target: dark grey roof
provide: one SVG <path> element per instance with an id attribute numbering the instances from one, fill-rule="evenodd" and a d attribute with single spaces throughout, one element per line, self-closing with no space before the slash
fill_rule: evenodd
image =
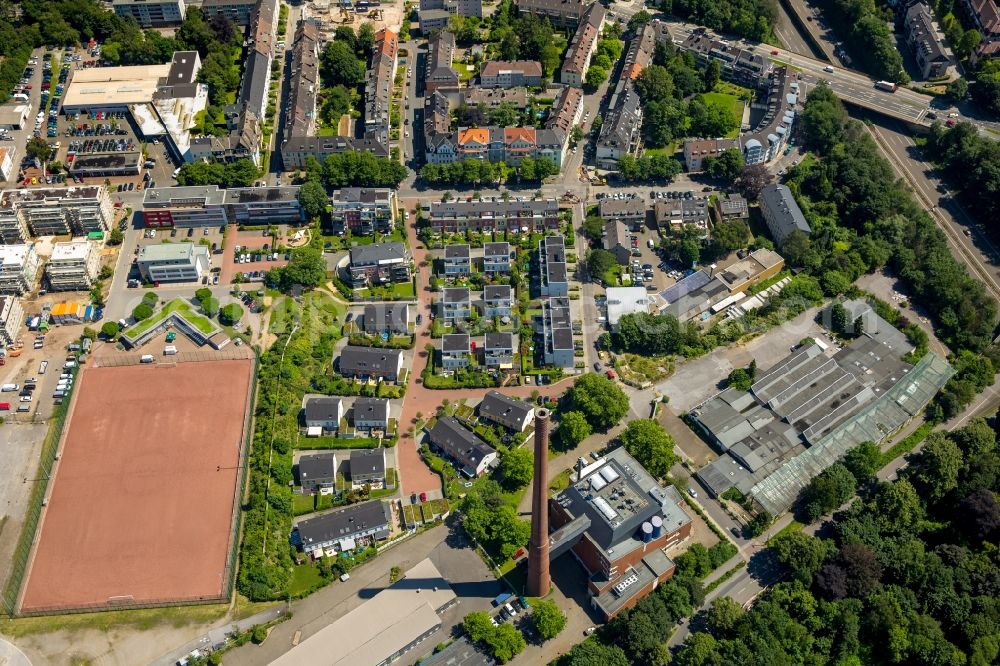
<path id="1" fill-rule="evenodd" d="M 503 256 L 509 259 L 510 255 L 510 244 L 507 242 L 492 242 L 484 244 L 484 256 L 491 257 Z"/>
<path id="2" fill-rule="evenodd" d="M 368 475 L 384 476 L 386 468 L 383 448 L 378 449 L 356 450 L 352 450 L 350 456 L 350 472 L 352 477 L 363 474 Z"/>
<path id="3" fill-rule="evenodd" d="M 390 374 L 395 375 L 399 367 L 402 356 L 402 351 L 398 350 L 351 346 L 349 345 L 342 350 L 340 358 L 340 369 L 342 374 L 349 375 L 385 375 Z"/>
<path id="4" fill-rule="evenodd" d="M 768 210 L 766 215 L 769 225 L 776 236 L 776 241 L 780 242 L 791 233 L 796 230 L 800 230 L 807 234 L 811 233 L 811 229 L 788 187 L 780 184 L 766 186 L 761 192 L 760 197 L 762 204 Z"/>
<path id="5" fill-rule="evenodd" d="M 384 303 L 380 304 L 370 304 L 365 306 L 363 314 L 363 322 L 365 331 L 370 334 L 387 330 L 405 330 L 408 326 L 408 305 L 404 303 Z"/>
<path id="6" fill-rule="evenodd" d="M 554 328 L 552 332 L 552 346 L 554 350 L 572 350 L 574 347 L 572 332 L 569 328 Z"/>
<path id="7" fill-rule="evenodd" d="M 198 55 L 196 51 L 174 52 L 171 64 L 166 80 L 166 84 L 171 85 L 189 84 L 195 82 L 196 78 L 196 71 L 195 66 Z"/>
<path id="8" fill-rule="evenodd" d="M 437 420 L 429 435 L 431 442 L 469 470 L 473 472 L 487 455 L 495 453 L 495 450 L 461 425 L 454 417 L 446 416 Z"/>
<path id="9" fill-rule="evenodd" d="M 484 299 L 490 301 L 507 298 L 507 299 L 511 299 L 513 295 L 512 288 L 508 285 L 486 285 L 484 288 Z"/>
<path id="10" fill-rule="evenodd" d="M 304 484 L 307 480 L 314 479 L 331 479 L 336 476 L 335 461 L 335 455 L 332 453 L 321 453 L 323 454 L 305 455 L 300 458 L 298 465 L 300 482 Z"/>
<path id="11" fill-rule="evenodd" d="M 269 58 L 265 55 L 256 50 L 249 50 L 244 66 L 238 100 L 243 107 L 257 112 L 264 107 L 264 102 L 267 95 L 270 75 Z"/>
<path id="12" fill-rule="evenodd" d="M 442 337 L 442 350 L 445 352 L 454 352 L 469 353 L 470 347 L 470 336 L 467 334 L 457 334 L 447 334 Z"/>
<path id="13" fill-rule="evenodd" d="M 341 403 L 341 398 L 337 397 L 319 397 L 307 399 L 305 409 L 305 417 L 307 421 L 313 421 L 320 420 L 324 421 L 335 420 L 339 418 L 339 410 Z"/>
<path id="14" fill-rule="evenodd" d="M 470 289 L 465 287 L 459 288 L 447 288 L 443 290 L 442 300 L 446 303 L 464 303 L 470 301 Z"/>
<path id="15" fill-rule="evenodd" d="M 388 421 L 390 406 L 388 399 L 384 399 L 360 397 L 355 400 L 352 408 L 355 421 L 359 420 L 372 421 Z"/>
<path id="16" fill-rule="evenodd" d="M 444 257 L 447 259 L 468 259 L 470 256 L 470 245 L 466 244 L 462 244 L 458 245 L 446 245 Z"/>
<path id="17" fill-rule="evenodd" d="M 485 341 L 484 346 L 486 350 L 497 349 L 513 349 L 513 336 L 511 333 L 499 332 L 489 332 L 485 334 Z"/>
<path id="18" fill-rule="evenodd" d="M 360 245 L 351 249 L 350 254 L 351 263 L 355 265 L 365 265 L 404 260 L 408 258 L 407 252 L 405 246 L 400 242 L 390 242 L 380 244 Z"/>
<path id="19" fill-rule="evenodd" d="M 515 422 L 519 423 L 532 412 L 533 408 L 530 403 L 510 397 L 497 391 L 489 391 L 480 403 L 479 410 L 480 415 L 492 420 L 502 422 Z"/>
<path id="20" fill-rule="evenodd" d="M 307 546 L 316 543 L 322 543 L 351 537 L 367 530 L 387 528 L 389 520 L 387 507 L 380 501 L 375 500 L 349 506 L 344 509 L 300 522 L 295 528 L 303 545 Z"/>

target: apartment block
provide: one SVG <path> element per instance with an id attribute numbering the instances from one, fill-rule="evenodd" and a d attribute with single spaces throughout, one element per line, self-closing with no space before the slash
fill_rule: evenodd
<path id="1" fill-rule="evenodd" d="M 0 221 L 0 226 L 10 231 L 12 237 L 26 228 L 35 236 L 52 235 L 84 235 L 92 231 L 108 231 L 114 216 L 113 202 L 104 186 L 65 188 L 7 190 L 0 197 L 0 211 L 13 211 L 24 225 L 11 221 L 8 212 L 6 225 Z"/>
<path id="2" fill-rule="evenodd" d="M 556 199 L 546 199 L 523 201 L 508 199 L 493 198 L 476 201 L 452 201 L 431 203 L 429 212 L 430 224 L 436 233 L 461 233 L 466 231 L 523 233 L 559 228 L 559 207 Z"/>
<path id="3" fill-rule="evenodd" d="M 305 215 L 298 200 L 298 186 L 219 189 L 216 185 L 157 188 L 145 190 L 142 214 L 146 227 L 163 228 L 220 227 L 227 224 L 255 225 L 264 224 L 302 224 L 305 220 Z"/>
<path id="4" fill-rule="evenodd" d="M 425 76 L 425 90 L 427 94 L 437 90 L 458 90 L 460 83 L 459 75 L 452 67 L 456 46 L 454 34 L 445 31 L 439 33 L 431 38 L 429 42 Z"/>
<path id="5" fill-rule="evenodd" d="M 34 286 L 38 273 L 40 261 L 33 245 L 24 244 L 0 245 L 0 294 L 9 294 L 20 295 L 31 290 Z"/>
<path id="6" fill-rule="evenodd" d="M 534 87 L 543 85 L 543 73 L 541 64 L 537 61 L 488 61 L 482 64 L 480 72 L 480 82 L 483 87 L 492 88 Z"/>
<path id="7" fill-rule="evenodd" d="M 762 191 L 759 198 L 760 210 L 776 244 L 780 245 L 793 231 L 800 231 L 808 236 L 811 232 L 811 228 L 806 220 L 791 191 L 787 186 L 779 184 L 766 186 Z"/>
<path id="8" fill-rule="evenodd" d="M 678 46 L 682 51 L 691 52 L 702 67 L 712 60 L 719 62 L 723 78 L 744 86 L 754 88 L 766 83 L 766 78 L 771 69 L 771 62 L 762 56 L 719 39 L 709 33 L 703 28 L 697 28 Z"/>
<path id="9" fill-rule="evenodd" d="M 443 260 L 445 277 L 450 278 L 455 278 L 468 277 L 471 273 L 471 268 L 470 245 L 466 244 L 459 244 L 445 246 L 444 256 Z"/>
<path id="10" fill-rule="evenodd" d="M 380 244 L 362 245 L 352 248 L 350 252 L 350 270 L 353 286 L 358 287 L 405 282 L 410 280 L 410 266 L 411 258 L 404 244 L 399 242 L 389 242 Z"/>
<path id="11" fill-rule="evenodd" d="M 384 28 L 376 33 L 371 59 L 367 73 L 367 82 L 365 88 L 365 134 L 388 146 L 390 123 L 390 100 L 397 63 L 398 38 L 395 32 Z"/>
<path id="12" fill-rule="evenodd" d="M 469 288 L 447 288 L 443 290 L 440 302 L 441 315 L 446 324 L 454 325 L 458 322 L 463 322 L 471 318 L 472 306 Z"/>
<path id="13" fill-rule="evenodd" d="M 334 191 L 331 201 L 331 221 L 333 233 L 342 235 L 348 231 L 357 236 L 369 236 L 375 233 L 390 234 L 394 230 L 395 190 L 383 188 L 345 188 Z"/>
<path id="14" fill-rule="evenodd" d="M 487 276 L 506 275 L 510 273 L 512 261 L 512 252 L 510 243 L 506 242 L 490 242 L 484 244 L 484 256 L 483 271 Z"/>
<path id="15" fill-rule="evenodd" d="M 570 312 L 570 302 L 568 298 L 550 298 L 543 302 L 543 355 L 545 364 L 565 368 L 572 368 L 575 364 L 574 345 Z"/>
<path id="16" fill-rule="evenodd" d="M 442 337 L 442 345 L 441 349 L 442 361 L 442 367 L 448 370 L 452 370 L 456 368 L 464 368 L 470 366 L 470 335 L 464 334 L 447 334 Z"/>
<path id="17" fill-rule="evenodd" d="M 4 296 L 0 298 L 0 344 L 6 346 L 14 344 L 18 337 L 21 327 L 24 323 L 25 319 L 23 306 L 19 298 L 12 296 Z"/>
<path id="18" fill-rule="evenodd" d="M 144 28 L 171 26 L 183 23 L 185 16 L 185 5 L 184 0 L 112 0 L 112 8 L 118 16 L 134 18 L 138 24 Z"/>
<path id="19" fill-rule="evenodd" d="M 739 149 L 739 139 L 687 139 L 684 143 L 684 153 L 686 169 L 689 173 L 702 171 L 703 160 L 710 157 L 718 157 L 728 149 Z"/>
<path id="20" fill-rule="evenodd" d="M 531 14 L 549 19 L 554 26 L 575 26 L 580 22 L 590 4 L 587 0 L 517 0 L 516 4 L 520 12 Z"/>
<path id="21" fill-rule="evenodd" d="M 491 318 L 494 317 L 508 317 L 512 315 L 514 291 L 512 287 L 508 285 L 485 285 L 483 295 L 483 316 Z"/>
<path id="22" fill-rule="evenodd" d="M 539 259 L 541 278 L 541 295 L 549 297 L 559 296 L 564 297 L 568 295 L 568 277 L 566 265 L 566 257 L 565 240 L 562 235 L 553 235 L 545 237 L 539 241 Z"/>
<path id="23" fill-rule="evenodd" d="M 202 0 L 202 10 L 208 20 L 216 15 L 222 15 L 238 25 L 245 26 L 249 24 L 258 0 Z"/>
<path id="24" fill-rule="evenodd" d="M 141 248 L 137 260 L 138 267 L 144 279 L 150 282 L 183 282 L 198 281 L 209 269 L 211 262 L 209 247 L 188 242 L 146 245 Z"/>
<path id="25" fill-rule="evenodd" d="M 924 79 L 939 77 L 945 75 L 951 62 L 951 55 L 938 37 L 939 30 L 930 8 L 926 3 L 918 2 L 909 7 L 903 19 L 903 31 L 906 38 L 906 42 L 914 56 L 917 64 L 921 69 L 921 74 Z"/>
<path id="26" fill-rule="evenodd" d="M 560 81 L 564 84 L 580 88 L 584 82 L 591 58 L 595 52 L 606 15 L 606 10 L 600 2 L 594 2 L 587 9 L 571 42 L 560 72 Z"/>
<path id="27" fill-rule="evenodd" d="M 422 27 L 423 27 L 423 16 L 426 11 L 442 10 L 450 14 L 466 17 L 483 18 L 482 4 L 482 0 L 420 0 L 418 9 L 419 9 Z"/>
<path id="28" fill-rule="evenodd" d="M 100 268 L 100 245 L 83 239 L 66 242 L 58 242 L 54 244 L 52 253 L 44 269 L 50 291 L 86 291 L 91 289 L 96 281 Z"/>

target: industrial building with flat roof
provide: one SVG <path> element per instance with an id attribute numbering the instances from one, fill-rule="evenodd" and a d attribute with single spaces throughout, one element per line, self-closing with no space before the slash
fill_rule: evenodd
<path id="1" fill-rule="evenodd" d="M 441 613 L 457 602 L 457 596 L 430 559 L 425 559 L 406 572 L 403 578 L 379 592 L 369 600 L 333 621 L 271 663 L 272 666 L 299 666 L 303 664 L 322 664 L 329 666 L 385 665 L 399 658 L 439 630 L 442 625 Z"/>
<path id="2" fill-rule="evenodd" d="M 553 560 L 568 551 L 583 566 L 588 577 L 587 587 L 592 607 L 607 621 L 636 603 L 674 573 L 675 565 L 664 551 L 690 537 L 692 529 L 692 520 L 683 508 L 683 499 L 673 486 L 662 487 L 622 446 L 592 464 L 578 468 L 567 488 L 549 500 L 549 519 L 554 531 L 549 534 L 549 555 Z"/>
<path id="3" fill-rule="evenodd" d="M 166 243 L 146 245 L 141 248 L 137 260 L 138 267 L 144 279 L 150 282 L 187 282 L 199 280 L 209 269 L 211 263 L 210 248 L 188 242 L 181 243 Z"/>
<path id="4" fill-rule="evenodd" d="M 903 359 L 913 348 L 904 335 L 881 318 L 865 301 L 845 302 L 852 321 L 860 316 L 865 323 L 864 333 L 838 351 L 809 342 L 757 377 L 749 392 L 728 388 L 691 411 L 691 420 L 724 454 L 697 472 L 698 478 L 716 496 L 733 487 L 751 498 L 774 517 L 788 509 L 810 480 L 857 445 L 868 440 L 880 444 L 922 410 L 954 372 L 945 360 L 930 351 L 913 366 Z"/>

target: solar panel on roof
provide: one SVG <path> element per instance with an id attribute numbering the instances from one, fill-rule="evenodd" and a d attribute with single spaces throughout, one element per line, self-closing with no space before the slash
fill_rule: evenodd
<path id="1" fill-rule="evenodd" d="M 712 278 L 706 271 L 698 271 L 682 279 L 661 293 L 661 297 L 668 303 L 673 303 L 694 291 L 708 284 Z"/>

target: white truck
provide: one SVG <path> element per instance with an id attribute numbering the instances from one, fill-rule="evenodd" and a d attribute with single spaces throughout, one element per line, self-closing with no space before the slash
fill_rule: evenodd
<path id="1" fill-rule="evenodd" d="M 164 352 L 164 355 L 173 355 L 177 354 L 177 350 L 176 346 L 172 345 L 169 345 L 164 348 L 163 354 Z"/>
<path id="2" fill-rule="evenodd" d="M 0 391 L 5 392 L 9 392 L 18 391 L 20 387 L 15 383 L 4 384 L 0 387 Z"/>
<path id="3" fill-rule="evenodd" d="M 150 354 L 145 354 L 147 355 L 142 355 L 140 359 L 140 362 L 145 364 L 152 363 L 156 360 L 155 359 L 154 356 Z"/>

